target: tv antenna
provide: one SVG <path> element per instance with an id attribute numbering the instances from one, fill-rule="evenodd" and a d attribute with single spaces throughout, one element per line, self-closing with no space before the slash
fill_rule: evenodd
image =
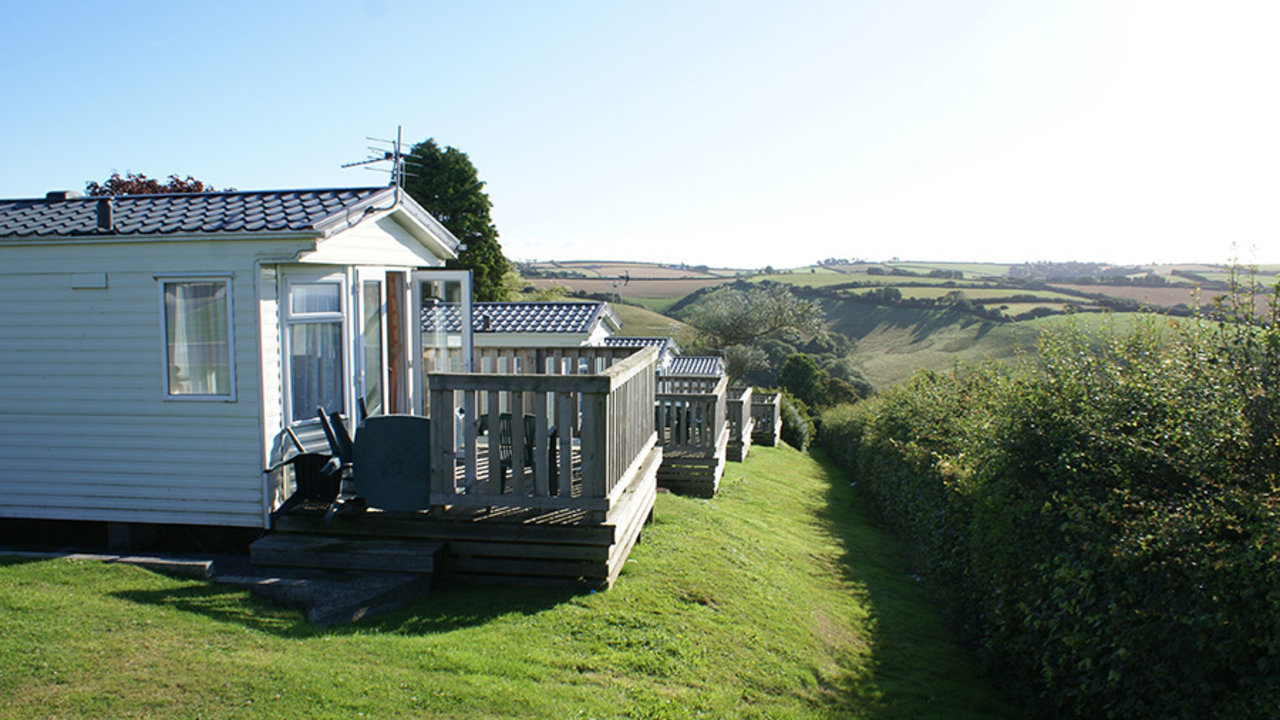
<path id="1" fill-rule="evenodd" d="M 402 190 L 405 176 L 409 174 L 406 170 L 406 166 L 416 164 L 406 159 L 409 156 L 402 151 L 401 126 L 398 125 L 395 140 L 370 137 L 366 136 L 366 139 L 379 144 L 379 146 L 369 146 L 370 156 L 363 160 L 349 163 L 342 164 L 341 168 L 363 167 L 368 170 L 379 172 L 390 172 L 390 185 Z M 390 168 L 372 166 L 379 163 L 390 163 Z"/>
<path id="2" fill-rule="evenodd" d="M 621 297 L 618 291 L 619 286 L 628 286 L 631 280 L 629 272 L 630 271 L 624 270 L 622 275 L 607 277 L 614 292 L 613 293 L 618 303 L 621 302 Z"/>

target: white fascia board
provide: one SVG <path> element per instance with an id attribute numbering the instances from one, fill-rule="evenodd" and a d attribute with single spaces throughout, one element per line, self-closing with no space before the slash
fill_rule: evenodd
<path id="1" fill-rule="evenodd" d="M 236 231 L 234 232 L 149 234 L 123 234 L 83 236 L 77 235 L 29 235 L 0 237 L 0 246 L 67 245 L 87 245 L 172 242 L 233 241 L 316 240 L 323 236 L 314 231 Z"/>

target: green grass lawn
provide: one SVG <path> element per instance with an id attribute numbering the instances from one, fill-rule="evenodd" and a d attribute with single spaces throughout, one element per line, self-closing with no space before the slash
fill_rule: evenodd
<path id="1" fill-rule="evenodd" d="M 818 718 L 1010 718 L 1019 716 L 976 670 L 972 656 L 952 641 L 924 584 L 914 580 L 896 541 L 876 526 L 863 503 L 833 465 L 787 448 L 754 448 L 746 464 L 730 463 L 720 495 L 711 501 L 659 495 L 655 518 L 613 590 L 597 593 L 495 588 L 437 591 L 403 610 L 344 628 L 317 628 L 290 612 L 224 586 L 151 574 L 138 568 L 87 561 L 14 559 L 0 561 L 0 715 L 7 717 L 255 717 Z"/>
<path id="2" fill-rule="evenodd" d="M 678 297 L 669 297 L 667 298 L 628 298 L 629 301 L 634 302 L 652 314 L 662 314 L 674 304 L 682 298 Z M 624 322 L 633 322 L 640 318 L 639 316 L 629 319 L 624 319 Z M 624 327 L 623 334 L 632 334 L 630 329 Z M 622 304 L 614 304 L 615 312 L 618 312 Z M 668 317 L 665 322 L 679 322 Z M 655 320 L 655 322 L 663 322 L 662 320 Z"/>
<path id="3" fill-rule="evenodd" d="M 685 323 L 642 307 L 618 303 L 611 306 L 622 323 L 622 328 L 618 334 L 625 336 L 646 336 L 679 337 L 682 333 L 687 331 L 688 327 Z"/>

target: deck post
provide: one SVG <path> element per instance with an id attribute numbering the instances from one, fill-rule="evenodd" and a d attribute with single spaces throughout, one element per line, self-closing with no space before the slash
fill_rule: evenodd
<path id="1" fill-rule="evenodd" d="M 583 488 L 584 494 L 594 497 L 606 497 L 607 452 L 610 420 L 606 393 L 584 393 L 581 400 L 582 425 L 581 452 Z"/>
<path id="2" fill-rule="evenodd" d="M 454 467 L 453 436 L 452 391 L 432 388 L 429 393 L 429 405 L 432 422 L 430 443 L 431 459 L 430 471 L 431 485 L 430 490 L 432 498 L 444 498 L 454 494 Z M 445 502 L 432 507 L 433 511 L 444 509 Z"/>

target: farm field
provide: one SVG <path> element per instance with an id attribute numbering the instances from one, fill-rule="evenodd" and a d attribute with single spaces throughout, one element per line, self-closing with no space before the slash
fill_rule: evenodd
<path id="1" fill-rule="evenodd" d="M 954 287 L 900 287 L 903 298 L 922 299 L 936 299 L 944 296 L 951 292 L 961 291 L 967 298 L 978 301 L 994 298 L 1005 298 L 1013 296 L 1029 296 L 1050 301 L 1066 302 L 1080 299 L 1075 297 L 1061 293 L 1036 290 L 1024 290 L 1012 288 L 979 287 L 958 285 Z"/>
<path id="2" fill-rule="evenodd" d="M 842 280 L 838 282 L 824 282 L 821 286 L 825 286 L 846 283 L 857 283 L 872 286 L 901 285 L 905 284 L 935 286 L 943 286 L 949 283 L 962 287 L 967 283 L 977 283 L 981 286 L 981 281 L 967 280 L 953 280 L 949 279 L 923 276 L 898 276 L 886 274 L 880 275 L 874 275 L 863 273 L 851 273 L 840 276 Z M 803 285 L 820 286 L 815 283 L 804 283 L 802 275 L 796 275 L 797 281 L 791 284 Z"/>
<path id="3" fill-rule="evenodd" d="M 710 273 L 687 268 L 649 263 L 604 261 L 568 261 L 558 262 L 538 263 L 534 266 L 544 270 L 565 270 L 581 272 L 589 276 L 604 277 L 615 277 L 628 274 L 634 277 L 655 278 L 702 278 L 711 277 Z"/>
<path id="4" fill-rule="evenodd" d="M 201 581 L 169 578 L 129 566 L 92 561 L 0 559 L 0 701 L 4 717 L 293 718 L 409 717 L 488 718 L 859 718 L 889 720 L 929 717 L 979 720 L 1023 717 L 976 670 L 977 662 L 948 632 L 927 588 L 904 562 L 905 549 L 882 528 L 846 478 L 821 456 L 780 448 L 754 448 L 745 464 L 732 463 L 714 501 L 659 494 L 653 525 L 649 526 L 613 590 L 594 593 L 528 588 L 516 592 L 492 588 L 437 591 L 401 610 L 346 627 L 318 629 L 293 612 L 257 600 L 244 591 Z"/>
<path id="5" fill-rule="evenodd" d="M 861 280 L 859 276 L 838 273 L 830 271 L 824 272 L 819 271 L 811 273 L 807 270 L 757 275 L 747 279 L 748 282 L 770 281 L 806 287 L 824 287 L 853 282 Z"/>
<path id="6" fill-rule="evenodd" d="M 959 271 L 964 273 L 964 279 L 972 279 L 987 276 L 1006 277 L 1011 266 L 1007 264 L 981 263 L 913 262 L 887 263 L 887 267 L 895 267 L 926 274 L 932 270 Z"/>
<path id="7" fill-rule="evenodd" d="M 1114 297 L 1136 300 L 1153 306 L 1170 307 L 1180 304 L 1193 305 L 1192 287 L 1154 287 L 1132 286 L 1084 285 L 1053 283 L 1053 287 L 1089 293 L 1099 293 Z M 1212 298 L 1223 293 L 1212 291 L 1204 291 L 1201 300 L 1204 305 L 1211 302 Z"/>
<path id="8" fill-rule="evenodd" d="M 537 289 L 546 289 L 557 287 L 565 287 L 572 291 L 583 291 L 589 293 L 618 294 L 623 297 L 639 299 L 668 299 L 675 300 L 701 288 L 732 281 L 734 278 L 716 278 L 712 277 L 690 278 L 640 278 L 632 277 L 629 283 L 623 284 L 615 280 L 572 278 L 534 278 L 527 281 Z"/>

